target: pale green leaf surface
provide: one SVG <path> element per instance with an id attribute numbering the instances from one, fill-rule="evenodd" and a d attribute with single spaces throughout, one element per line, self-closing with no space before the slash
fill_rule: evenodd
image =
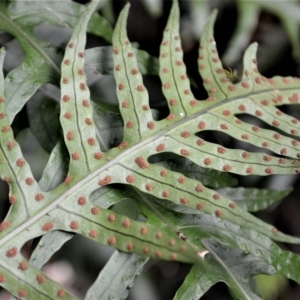
<path id="1" fill-rule="evenodd" d="M 281 200 L 292 192 L 293 189 L 291 188 L 283 190 L 271 190 L 267 189 L 247 188 L 239 187 L 237 188 L 227 188 L 219 189 L 218 192 L 224 196 L 231 199 L 236 202 L 236 204 L 245 210 L 252 212 L 256 212 L 267 208 L 273 204 Z"/>
<path id="2" fill-rule="evenodd" d="M 148 260 L 148 258 L 144 258 L 134 254 L 123 253 L 118 251 L 115 251 L 106 265 L 103 269 L 94 283 L 88 291 L 85 300 L 100 300 L 113 299 L 117 300 L 121 299 L 124 294 L 129 286 L 132 287 L 135 279 L 141 272 L 144 265 Z"/>
<path id="3" fill-rule="evenodd" d="M 185 158 L 203 168 L 245 175 L 295 174 L 299 172 L 299 142 L 289 137 L 296 134 L 300 127 L 298 120 L 280 111 L 277 107 L 284 104 L 296 104 L 299 99 L 299 79 L 288 77 L 265 78 L 258 73 L 255 57 L 256 45 L 252 45 L 246 52 L 244 60 L 245 71 L 240 83 L 232 84 L 226 77 L 219 59 L 213 35 L 214 13 L 209 20 L 202 36 L 199 59 L 199 68 L 209 95 L 209 99 L 198 101 L 192 95 L 183 62 L 178 31 L 178 3 L 174 2 L 162 43 L 160 59 L 163 90 L 168 102 L 170 115 L 163 120 L 155 121 L 150 110 L 148 92 L 143 84 L 133 48 L 126 35 L 126 23 L 129 5 L 123 10 L 117 23 L 113 38 L 114 73 L 124 126 L 123 141 L 116 147 L 101 153 L 98 140 L 90 96 L 83 71 L 85 34 L 88 21 L 97 5 L 97 1 L 93 1 L 79 19 L 65 53 L 61 69 L 61 124 L 70 162 L 67 176 L 63 182 L 57 159 L 61 159 L 59 146 L 55 146 L 40 187 L 35 181 L 27 180 L 33 176 L 28 165 L 17 161 L 23 155 L 13 136 L 6 114 L 11 113 L 11 107 L 5 107 L 3 74 L 0 80 L 0 113 L 0 135 L 1 178 L 9 183 L 12 206 L 6 219 L 0 226 L 0 284 L 17 297 L 25 291 L 30 299 L 55 299 L 59 293 L 65 293 L 65 299 L 74 299 L 67 292 L 63 292 L 60 286 L 44 276 L 40 271 L 29 264 L 27 271 L 23 272 L 20 263 L 24 260 L 18 251 L 26 241 L 55 230 L 77 233 L 107 246 L 112 246 L 122 251 L 163 259 L 192 263 L 202 262 L 198 252 L 205 250 L 200 239 L 212 237 L 231 247 L 250 253 L 273 265 L 280 272 L 299 283 L 298 256 L 282 250 L 267 237 L 277 241 L 299 243 L 300 239 L 286 235 L 240 208 L 230 199 L 221 195 L 198 180 L 152 163 L 149 157 L 161 153 L 168 153 Z M 133 188 L 139 202 L 144 194 L 200 211 L 197 215 L 178 215 L 174 218 L 171 212 L 164 214 L 162 209 L 155 209 L 160 218 L 155 218 L 148 213 L 146 222 L 140 222 L 98 206 L 89 197 L 94 191 L 111 184 L 126 184 Z M 227 149 L 220 145 L 200 139 L 197 134 L 207 130 L 219 131 L 261 148 L 261 153 L 249 153 L 239 149 Z M 238 115 L 242 113 L 252 115 L 270 125 L 272 130 L 240 122 Z M 275 155 L 265 155 L 263 148 L 272 151 Z M 176 228 L 183 231 L 187 239 L 183 239 Z M 5 51 L 1 50 L 0 61 L 4 58 Z M 113 195 L 116 202 L 123 197 Z M 100 199 L 107 208 L 110 204 Z"/>
<path id="4" fill-rule="evenodd" d="M 247 300 L 262 299 L 250 289 L 250 278 L 258 274 L 274 274 L 274 268 L 268 265 L 260 259 L 252 255 L 247 254 L 235 249 L 230 249 L 215 241 L 208 239 L 205 242 L 206 248 L 214 252 L 214 255 L 208 254 L 204 257 L 207 264 L 207 270 L 204 270 L 195 265 L 191 270 L 185 281 L 175 295 L 174 300 L 185 299 L 196 300 L 202 297 L 211 286 L 220 281 L 225 282 L 237 298 Z"/>

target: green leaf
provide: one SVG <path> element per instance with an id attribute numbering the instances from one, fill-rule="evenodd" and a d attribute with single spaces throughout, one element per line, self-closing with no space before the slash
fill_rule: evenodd
<path id="1" fill-rule="evenodd" d="M 265 209 L 277 202 L 281 200 L 292 192 L 293 189 L 291 188 L 284 190 L 279 191 L 277 190 L 262 189 L 250 188 L 244 188 L 240 187 L 238 188 L 229 188 L 219 189 L 218 192 L 222 195 L 235 201 L 237 205 L 247 211 L 254 212 Z"/>
<path id="2" fill-rule="evenodd" d="M 179 299 L 200 299 L 210 287 L 216 283 L 221 281 L 226 283 L 229 287 L 232 293 L 239 299 L 249 299 L 247 300 L 262 299 L 257 294 L 252 291 L 250 287 L 251 285 L 250 281 L 251 277 L 257 274 L 274 274 L 274 268 L 268 265 L 262 260 L 252 255 L 246 254 L 238 250 L 230 249 L 219 243 L 208 238 L 205 242 L 206 248 L 214 255 L 206 254 L 205 259 L 208 266 L 208 270 L 204 270 L 195 265 L 192 269 L 182 285 L 175 295 L 174 300 Z"/>
<path id="3" fill-rule="evenodd" d="M 141 272 L 144 265 L 148 260 L 147 258 L 144 258 L 134 254 L 129 254 L 115 251 L 106 265 L 103 269 L 94 283 L 88 291 L 85 300 L 96 300 L 117 299 L 126 298 L 126 291 L 128 287 L 132 287 L 135 279 Z"/>

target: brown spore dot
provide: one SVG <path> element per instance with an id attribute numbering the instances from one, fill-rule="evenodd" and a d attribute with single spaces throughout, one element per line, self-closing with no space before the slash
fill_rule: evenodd
<path id="1" fill-rule="evenodd" d="M 118 89 L 120 90 L 124 90 L 125 88 L 124 84 L 120 83 L 119 85 L 118 83 Z"/>
<path id="2" fill-rule="evenodd" d="M 167 73 L 168 71 L 168 69 L 166 68 L 162 68 L 161 71 L 163 73 Z"/>
<path id="3" fill-rule="evenodd" d="M 6 252 L 6 256 L 9 258 L 14 257 L 18 252 L 18 251 L 17 247 L 13 247 Z"/>
<path id="4" fill-rule="evenodd" d="M 246 82 L 242 82 L 241 85 L 245 88 L 249 88 L 249 84 Z"/>
<path id="5" fill-rule="evenodd" d="M 141 168 L 143 169 L 147 169 L 149 165 L 148 164 L 144 159 L 144 158 L 140 156 L 135 159 L 135 163 Z"/>
<path id="6" fill-rule="evenodd" d="M 149 229 L 145 226 L 143 226 L 142 228 L 141 226 L 140 233 L 143 235 L 147 234 L 148 230 Z"/>
<path id="7" fill-rule="evenodd" d="M 177 100 L 175 99 L 170 99 L 170 101 L 169 102 L 171 106 L 175 106 L 177 104 Z"/>
<path id="8" fill-rule="evenodd" d="M 151 183 L 147 183 L 145 187 L 147 191 L 152 191 L 154 187 Z"/>
<path id="9" fill-rule="evenodd" d="M 3 103 L 5 100 L 3 96 L 0 96 L 0 103 Z"/>
<path id="10" fill-rule="evenodd" d="M 91 118 L 87 118 L 86 117 L 85 122 L 87 125 L 92 125 L 93 123 L 93 122 Z"/>
<path id="11" fill-rule="evenodd" d="M 236 206 L 236 203 L 232 202 L 230 204 L 229 202 L 229 207 L 233 209 L 236 208 L 237 204 Z"/>
<path id="12" fill-rule="evenodd" d="M 26 271 L 28 269 L 28 265 L 27 262 L 23 261 L 18 264 L 18 269 L 20 269 L 22 271 Z"/>
<path id="13" fill-rule="evenodd" d="M 198 125 L 198 129 L 202 129 L 200 130 L 205 129 L 206 125 L 207 124 L 203 121 L 200 121 Z"/>
<path id="14" fill-rule="evenodd" d="M 252 167 L 247 167 L 246 170 L 247 175 L 248 174 L 252 174 L 254 172 L 254 168 Z"/>
<path id="15" fill-rule="evenodd" d="M 102 159 L 103 157 L 103 153 L 99 152 L 95 152 L 97 153 L 94 153 L 94 158 L 98 160 Z"/>
<path id="16" fill-rule="evenodd" d="M 124 108 L 128 108 L 129 106 L 129 102 L 126 100 L 124 100 L 121 105 L 123 109 Z"/>
<path id="17" fill-rule="evenodd" d="M 91 213 L 94 215 L 98 215 L 100 213 L 100 209 L 98 207 L 95 207 L 91 208 Z"/>
<path id="18" fill-rule="evenodd" d="M 85 57 L 84 56 L 84 51 L 83 53 L 82 51 L 78 53 L 78 57 L 81 58 Z"/>
<path id="19" fill-rule="evenodd" d="M 177 66 L 182 66 L 183 65 L 183 61 L 179 60 L 177 60 L 176 63 Z"/>
<path id="20" fill-rule="evenodd" d="M 65 65 L 70 65 L 70 61 L 71 63 L 70 59 L 65 59 L 64 62 Z"/>
<path id="21" fill-rule="evenodd" d="M 240 106 L 238 107 L 240 111 L 245 111 L 246 109 L 245 105 L 241 104 L 242 105 L 238 105 Z"/>
<path id="22" fill-rule="evenodd" d="M 258 110 L 256 110 L 255 113 L 255 115 L 260 116 L 264 115 L 263 114 L 263 112 Z"/>
<path id="23" fill-rule="evenodd" d="M 17 203 L 17 199 L 15 195 L 10 195 L 9 197 L 9 201 L 11 205 L 13 205 Z"/>
<path id="24" fill-rule="evenodd" d="M 260 77 L 256 77 L 255 80 L 255 81 L 257 84 L 261 84 L 262 82 Z"/>
<path id="25" fill-rule="evenodd" d="M 264 160 L 268 162 L 272 160 L 272 157 L 268 155 L 264 155 L 263 157 L 263 161 Z"/>
<path id="26" fill-rule="evenodd" d="M 16 142 L 10 141 L 9 141 L 6 146 L 7 146 L 8 150 L 10 150 L 14 148 L 16 144 L 14 143 Z"/>
<path id="27" fill-rule="evenodd" d="M 177 117 L 173 114 L 169 114 L 166 119 L 169 121 L 173 120 Z"/>
<path id="28" fill-rule="evenodd" d="M 134 183 L 135 181 L 135 177 L 132 175 L 127 175 L 126 177 L 126 181 L 129 183 Z"/>
<path id="29" fill-rule="evenodd" d="M 23 167 L 25 164 L 26 163 L 24 159 L 23 158 L 19 158 L 18 160 L 17 158 L 16 165 L 19 167 Z"/>
<path id="30" fill-rule="evenodd" d="M 269 147 L 269 143 L 267 142 L 262 142 L 262 146 L 265 148 Z"/>
<path id="31" fill-rule="evenodd" d="M 78 205 L 82 206 L 86 204 L 87 200 L 84 196 L 80 196 L 82 197 L 79 197 L 77 201 Z"/>
<path id="32" fill-rule="evenodd" d="M 272 125 L 274 126 L 278 126 L 276 127 L 280 126 L 280 122 L 277 120 L 273 120 Z"/>
<path id="33" fill-rule="evenodd" d="M 134 53 L 132 52 L 130 52 L 126 55 L 129 57 L 133 57 L 134 55 Z"/>
<path id="34" fill-rule="evenodd" d="M 178 181 L 180 184 L 184 184 L 186 180 L 186 178 L 182 176 L 181 175 L 178 179 Z"/>
<path id="35" fill-rule="evenodd" d="M 128 142 L 126 141 L 125 141 L 121 142 L 121 143 L 118 147 L 118 149 L 122 149 L 128 146 Z"/>
<path id="36" fill-rule="evenodd" d="M 186 205 L 189 201 L 187 197 L 183 197 L 181 198 L 180 199 L 180 203 L 184 205 Z"/>
<path id="37" fill-rule="evenodd" d="M 44 195 L 45 194 L 39 193 L 35 195 L 35 200 L 38 201 L 38 202 L 43 200 L 44 199 Z"/>
<path id="38" fill-rule="evenodd" d="M 225 77 L 221 79 L 221 82 L 225 83 L 229 81 L 230 80 L 226 77 Z"/>
<path id="39" fill-rule="evenodd" d="M 78 74 L 82 76 L 83 75 L 85 74 L 84 70 L 82 69 L 78 69 Z"/>
<path id="40" fill-rule="evenodd" d="M 168 82 L 167 82 L 163 84 L 163 86 L 165 89 L 169 89 L 171 86 L 172 85 Z"/>
<path id="41" fill-rule="evenodd" d="M 0 119 L 2 119 L 6 116 L 5 113 L 1 112 L 0 115 Z"/>
<path id="42" fill-rule="evenodd" d="M 30 177 L 27 177 L 25 180 L 26 184 L 29 185 L 33 185 L 34 183 L 34 179 Z"/>
<path id="43" fill-rule="evenodd" d="M 68 131 L 70 132 L 67 132 L 66 136 L 67 140 L 70 140 L 68 141 L 73 140 L 74 136 L 74 133 L 72 131 Z"/>
<path id="44" fill-rule="evenodd" d="M 27 296 L 27 291 L 22 289 L 23 290 L 19 290 L 18 292 L 18 296 L 22 298 Z"/>
<path id="45" fill-rule="evenodd" d="M 109 176 L 106 176 L 98 182 L 99 187 L 100 186 L 104 186 L 110 184 L 112 181 L 112 177 L 108 175 Z"/>
<path id="46" fill-rule="evenodd" d="M 287 148 L 282 148 L 280 151 L 281 155 L 286 155 L 287 153 Z"/>
<path id="47" fill-rule="evenodd" d="M 213 161 L 209 158 L 205 158 L 203 162 L 204 162 L 205 165 L 210 165 L 212 162 Z"/>
<path id="48" fill-rule="evenodd" d="M 115 237 L 110 237 L 107 241 L 110 246 L 111 246 L 115 245 L 117 241 Z"/>
<path id="49" fill-rule="evenodd" d="M 201 69 L 205 69 L 207 67 L 203 64 L 200 64 L 199 67 Z"/>
<path id="50" fill-rule="evenodd" d="M 181 133 L 181 137 L 186 138 L 187 138 L 191 135 L 190 132 L 186 131 L 184 131 Z"/>
<path id="51" fill-rule="evenodd" d="M 216 63 L 219 62 L 219 58 L 215 57 L 211 60 Z"/>
<path id="52" fill-rule="evenodd" d="M 166 148 L 165 144 L 159 144 L 158 146 L 157 144 L 156 150 L 157 152 L 161 152 L 165 150 Z"/>
<path id="53" fill-rule="evenodd" d="M 231 114 L 232 113 L 228 110 L 224 110 L 223 113 L 224 116 L 230 116 Z"/>
<path id="54" fill-rule="evenodd" d="M 205 143 L 203 139 L 198 139 L 196 143 L 197 143 L 198 146 L 203 146 Z"/>
<path id="55" fill-rule="evenodd" d="M 249 139 L 249 135 L 247 134 L 242 134 L 241 137 L 242 139 L 247 140 Z"/>
<path id="56" fill-rule="evenodd" d="M 223 166 L 223 171 L 226 171 L 227 172 L 231 170 L 232 168 L 233 167 L 228 164 L 227 164 Z"/>
<path id="57" fill-rule="evenodd" d="M 293 146 L 296 146 L 300 143 L 296 140 L 292 140 L 291 143 Z"/>
<path id="58" fill-rule="evenodd" d="M 289 84 L 291 82 L 290 79 L 286 78 L 282 78 L 282 81 L 287 84 Z"/>
<path id="59" fill-rule="evenodd" d="M 261 129 L 259 127 L 254 125 L 253 127 L 252 125 L 252 130 L 255 132 L 257 132 Z"/>
<path id="60" fill-rule="evenodd" d="M 196 208 L 199 210 L 203 210 L 204 208 L 204 204 L 199 202 L 199 203 L 196 204 Z"/>
<path id="61" fill-rule="evenodd" d="M 89 137 L 87 140 L 87 143 L 91 146 L 95 145 L 96 141 L 93 137 Z"/>
<path id="62" fill-rule="evenodd" d="M 169 54 L 165 52 L 160 55 L 162 58 L 166 58 L 168 55 Z"/>
<path id="63" fill-rule="evenodd" d="M 221 217 L 223 214 L 223 212 L 219 209 L 218 208 L 215 212 L 215 214 L 217 217 Z"/>
<path id="64" fill-rule="evenodd" d="M 279 160 L 280 165 L 281 164 L 285 164 L 286 160 L 287 159 L 281 158 Z"/>
<path id="65" fill-rule="evenodd" d="M 162 232 L 158 232 L 156 235 L 156 237 L 159 241 L 160 240 L 163 238 L 163 233 Z"/>
<path id="66" fill-rule="evenodd" d="M 162 256 L 162 251 L 158 250 L 155 252 L 155 255 L 157 258 L 161 258 Z"/>
<path id="67" fill-rule="evenodd" d="M 297 124 L 299 121 L 296 119 L 292 119 L 292 123 Z"/>
<path id="68" fill-rule="evenodd" d="M 221 154 L 227 153 L 226 152 L 227 150 L 223 147 L 217 147 L 217 152 Z"/>
<path id="69" fill-rule="evenodd" d="M 119 49 L 116 47 L 114 47 L 113 52 L 115 54 L 119 54 Z"/>
<path id="70" fill-rule="evenodd" d="M 218 194 L 214 194 L 213 197 L 215 200 L 219 200 L 220 199 L 220 195 Z"/>
<path id="71" fill-rule="evenodd" d="M 195 100 L 191 100 L 190 102 L 190 106 L 194 107 L 195 106 L 198 104 L 198 101 L 194 99 Z"/>
<path id="72" fill-rule="evenodd" d="M 170 239 L 168 244 L 171 246 L 175 246 L 176 243 L 174 239 Z"/>
<path id="73" fill-rule="evenodd" d="M 109 214 L 108 218 L 109 222 L 113 223 L 114 221 L 115 223 L 116 218 L 117 217 L 113 214 Z"/>
<path id="74" fill-rule="evenodd" d="M 267 106 L 269 105 L 269 101 L 267 100 L 262 100 L 261 103 L 262 105 Z"/>
<path id="75" fill-rule="evenodd" d="M 162 197 L 167 198 L 170 196 L 170 192 L 166 190 L 162 192 Z"/>
<path id="76" fill-rule="evenodd" d="M 80 156 L 78 152 L 73 152 L 75 153 L 71 153 L 73 154 L 71 155 L 73 160 L 79 160 Z"/>
<path id="77" fill-rule="evenodd" d="M 144 247 L 143 249 L 143 253 L 146 254 L 150 253 L 149 252 L 149 247 Z"/>
<path id="78" fill-rule="evenodd" d="M 190 152 L 186 149 L 181 149 L 180 152 L 181 155 L 185 156 L 189 156 L 190 154 Z"/>
<path id="79" fill-rule="evenodd" d="M 206 78 L 205 80 L 204 78 L 204 83 L 209 84 L 211 84 L 212 80 L 210 78 Z"/>
<path id="80" fill-rule="evenodd" d="M 46 232 L 47 232 L 53 229 L 54 227 L 53 223 L 52 222 L 48 222 L 46 223 L 42 226 L 42 230 Z"/>
<path id="81" fill-rule="evenodd" d="M 298 102 L 299 98 L 298 94 L 293 94 L 292 96 L 288 98 L 291 103 L 294 103 Z"/>
<path id="82" fill-rule="evenodd" d="M 205 55 L 201 54 L 200 56 L 199 54 L 199 59 L 201 60 L 205 59 Z"/>
<path id="83" fill-rule="evenodd" d="M 40 284 L 44 284 L 46 282 L 46 278 L 41 274 L 38 274 L 36 277 L 38 283 Z"/>
<path id="84" fill-rule="evenodd" d="M 236 86 L 232 85 L 229 85 L 228 88 L 231 92 L 232 91 L 236 90 Z"/>
<path id="85" fill-rule="evenodd" d="M 291 134 L 295 135 L 299 132 L 295 129 L 291 129 L 290 132 Z"/>
<path id="86" fill-rule="evenodd" d="M 121 66 L 119 64 L 117 65 L 116 65 L 115 69 L 116 71 L 120 71 L 121 70 Z"/>
<path id="87" fill-rule="evenodd" d="M 126 247 L 128 251 L 133 251 L 134 247 L 135 246 L 131 243 L 128 243 Z"/>
<path id="88" fill-rule="evenodd" d="M 2 274 L 0 274 L 0 283 L 4 283 L 6 280 L 5 276 Z"/>
<path id="89" fill-rule="evenodd" d="M 142 109 L 145 110 L 149 110 L 149 106 L 147 105 L 142 105 Z"/>
<path id="90" fill-rule="evenodd" d="M 175 47 L 175 51 L 178 52 L 180 52 L 182 50 L 181 47 L 177 47 L 179 46 Z"/>
<path id="91" fill-rule="evenodd" d="M 65 179 L 63 183 L 63 185 L 67 185 L 72 181 L 73 177 L 72 175 L 68 175 Z"/>
<path id="92" fill-rule="evenodd" d="M 144 86 L 142 85 L 138 85 L 137 87 L 137 91 L 142 92 L 144 91 Z"/>
<path id="93" fill-rule="evenodd" d="M 281 137 L 282 136 L 278 133 L 276 133 L 272 136 L 276 139 L 280 139 Z"/>
<path id="94" fill-rule="evenodd" d="M 197 185 L 195 189 L 197 192 L 203 192 L 204 191 L 204 187 L 202 185 L 198 184 Z"/>
<path id="95" fill-rule="evenodd" d="M 216 93 L 217 91 L 217 89 L 216 88 L 212 88 L 208 91 L 211 93 Z"/>
<path id="96" fill-rule="evenodd" d="M 129 228 L 131 225 L 131 223 L 129 219 L 125 219 L 127 220 L 124 220 L 122 224 L 125 228 Z"/>
<path id="97" fill-rule="evenodd" d="M 89 107 L 90 105 L 90 101 L 86 99 L 85 98 L 82 102 L 82 105 L 85 107 Z"/>
<path id="98" fill-rule="evenodd" d="M 272 174 L 273 173 L 273 169 L 270 167 L 269 167 L 265 169 L 265 173 L 268 174 Z"/>
<path id="99" fill-rule="evenodd" d="M 282 111 L 278 110 L 277 109 L 276 113 L 279 117 L 280 116 L 283 114 Z"/>
<path id="100" fill-rule="evenodd" d="M 278 95 L 278 96 L 272 99 L 272 101 L 276 104 L 281 103 L 283 99 L 283 96 L 282 95 Z"/>
<path id="101" fill-rule="evenodd" d="M 98 232 L 95 230 L 90 230 L 89 235 L 91 238 L 96 238 L 98 236 Z"/>
<path id="102" fill-rule="evenodd" d="M 274 234 L 278 232 L 278 229 L 274 227 L 273 227 L 271 231 L 273 232 L 271 233 L 275 233 Z"/>
<path id="103" fill-rule="evenodd" d="M 10 131 L 11 127 L 9 126 L 5 126 L 1 128 L 3 129 L 0 131 L 5 132 L 6 132 Z"/>
<path id="104" fill-rule="evenodd" d="M 74 221 L 72 221 L 69 225 L 70 228 L 74 230 L 76 230 L 80 227 L 79 226 L 78 222 Z"/>
<path id="105" fill-rule="evenodd" d="M 246 159 L 247 158 L 249 158 L 250 154 L 249 153 L 244 151 L 242 154 L 242 157 Z"/>
<path id="106" fill-rule="evenodd" d="M 8 176 L 3 176 L 2 179 L 4 182 L 9 183 L 10 183 L 10 177 Z"/>
<path id="107" fill-rule="evenodd" d="M 191 93 L 190 89 L 185 89 L 184 92 L 184 94 L 189 95 Z"/>
<path id="108" fill-rule="evenodd" d="M 139 73 L 139 71 L 135 68 L 134 67 L 131 71 L 131 74 L 135 75 Z"/>
<path id="109" fill-rule="evenodd" d="M 133 128 L 133 122 L 132 121 L 128 121 L 126 124 L 126 128 L 129 129 Z"/>
<path id="110" fill-rule="evenodd" d="M 162 177 L 166 177 L 168 173 L 167 170 L 163 169 L 160 173 L 160 174 Z"/>
<path id="111" fill-rule="evenodd" d="M 228 128 L 228 126 L 227 125 L 223 123 L 224 124 L 220 124 L 220 128 L 223 130 L 227 130 Z"/>
<path id="112" fill-rule="evenodd" d="M 71 117 L 71 113 L 69 112 L 67 112 L 62 116 L 66 119 L 70 119 Z"/>
<path id="113" fill-rule="evenodd" d="M 187 247 L 185 246 L 181 246 L 180 249 L 181 252 L 184 253 L 187 251 Z"/>
<path id="114" fill-rule="evenodd" d="M 67 84 L 69 81 L 70 80 L 66 77 L 63 77 L 62 82 L 63 84 Z"/>
<path id="115" fill-rule="evenodd" d="M 0 225 L 0 231 L 3 231 L 10 227 L 10 222 L 7 220 L 3 221 Z"/>
<path id="116" fill-rule="evenodd" d="M 155 127 L 155 123 L 152 121 L 151 121 L 147 123 L 147 128 L 151 130 L 153 130 Z"/>
<path id="117" fill-rule="evenodd" d="M 58 299 L 59 298 L 64 298 L 65 296 L 65 291 L 63 289 L 59 289 L 57 292 Z"/>

